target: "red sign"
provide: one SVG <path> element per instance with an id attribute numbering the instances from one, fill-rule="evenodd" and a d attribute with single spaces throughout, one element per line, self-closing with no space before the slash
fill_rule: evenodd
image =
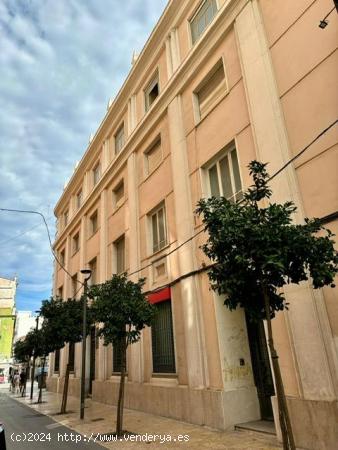
<path id="1" fill-rule="evenodd" d="M 167 300 L 171 298 L 171 292 L 170 287 L 166 287 L 166 288 L 160 290 L 156 292 L 152 293 L 148 295 L 148 301 L 153 304 L 161 302 Z"/>

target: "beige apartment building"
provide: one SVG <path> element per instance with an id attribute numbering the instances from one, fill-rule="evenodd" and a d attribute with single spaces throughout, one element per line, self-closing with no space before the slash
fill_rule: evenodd
<path id="1" fill-rule="evenodd" d="M 243 311 L 230 312 L 223 305 L 223 300 L 210 290 L 207 275 L 203 268 L 208 262 L 199 247 L 205 238 L 202 234 L 188 240 L 201 230 L 201 221 L 193 212 L 200 197 L 215 195 L 238 198 L 251 182 L 246 165 L 255 158 L 268 163 L 272 175 L 337 119 L 337 13 L 332 11 L 326 29 L 319 28 L 319 21 L 334 7 L 333 0 L 170 0 L 114 101 L 109 103 L 106 115 L 55 207 L 58 229 L 54 249 L 72 277 L 55 265 L 54 292 L 64 298 L 78 295 L 81 268 L 92 268 L 92 283 L 104 282 L 114 273 L 128 272 L 133 280 L 146 276 L 146 290 L 158 290 L 148 297 L 157 307 L 157 315 L 153 326 L 143 331 L 141 341 L 129 348 L 127 363 L 126 407 L 222 429 L 232 429 L 235 424 L 263 419 L 279 421 L 263 324 L 254 326 L 247 322 Z M 310 449 L 337 449 L 338 337 L 338 292 L 331 288 L 314 291 L 307 282 L 284 290 L 290 304 L 289 311 L 277 314 L 273 327 L 297 446 Z M 307 217 L 319 217 L 334 232 L 338 233 L 337 124 L 329 129 L 271 182 L 274 202 L 293 200 L 298 207 L 297 222 Z M 87 388 L 94 400 L 116 405 L 119 379 L 119 354 L 96 338 L 94 328 L 87 345 Z M 71 362 L 70 393 L 79 396 L 81 366 L 81 343 L 72 348 L 66 347 L 51 358 L 48 388 L 61 392 L 68 356 Z"/>

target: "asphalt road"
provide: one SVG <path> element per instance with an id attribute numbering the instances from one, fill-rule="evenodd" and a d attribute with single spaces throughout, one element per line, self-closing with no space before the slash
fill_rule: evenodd
<path id="1" fill-rule="evenodd" d="M 103 446 L 90 442 L 84 442 L 86 438 L 73 430 L 59 424 L 49 417 L 41 414 L 25 405 L 18 402 L 5 392 L 0 390 L 0 420 L 5 426 L 5 430 L 7 450 L 22 450 L 26 449 L 35 450 L 71 449 L 102 450 Z"/>

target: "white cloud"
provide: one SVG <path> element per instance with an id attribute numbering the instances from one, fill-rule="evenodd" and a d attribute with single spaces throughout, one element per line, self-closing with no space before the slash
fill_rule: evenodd
<path id="1" fill-rule="evenodd" d="M 0 180 L 0 207 L 30 209 L 40 209 L 47 217 L 52 217 L 52 209 L 61 193 L 65 181 L 72 173 L 75 162 L 80 159 L 87 146 L 89 134 L 95 131 L 104 116 L 108 99 L 116 94 L 130 69 L 131 56 L 134 49 L 140 51 L 166 4 L 166 0 L 135 0 L 122 4 L 116 0 L 30 0 L 3 0 L 0 4 L 0 65 L 1 69 L 0 90 L 1 117 L 0 122 L 0 165 L 2 170 Z M 45 229 L 37 216 L 0 212 L 0 275 L 12 277 L 16 273 L 19 278 L 18 302 L 29 304 L 29 298 L 36 309 L 42 298 L 49 296 L 51 286 L 52 260 Z M 53 217 L 49 221 L 53 237 Z M 37 227 L 25 234 L 21 234 L 33 227 Z"/>

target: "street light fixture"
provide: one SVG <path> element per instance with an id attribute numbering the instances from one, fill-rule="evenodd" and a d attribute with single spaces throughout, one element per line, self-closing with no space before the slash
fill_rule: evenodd
<path id="1" fill-rule="evenodd" d="M 83 321 L 82 344 L 82 359 L 81 380 L 81 384 L 80 407 L 80 419 L 84 419 L 85 397 L 85 378 L 86 356 L 86 338 L 87 320 L 86 316 L 87 312 L 87 296 L 88 282 L 93 272 L 89 269 L 83 269 L 79 272 L 84 275 L 87 275 L 84 281 L 84 289 L 83 312 Z"/>

